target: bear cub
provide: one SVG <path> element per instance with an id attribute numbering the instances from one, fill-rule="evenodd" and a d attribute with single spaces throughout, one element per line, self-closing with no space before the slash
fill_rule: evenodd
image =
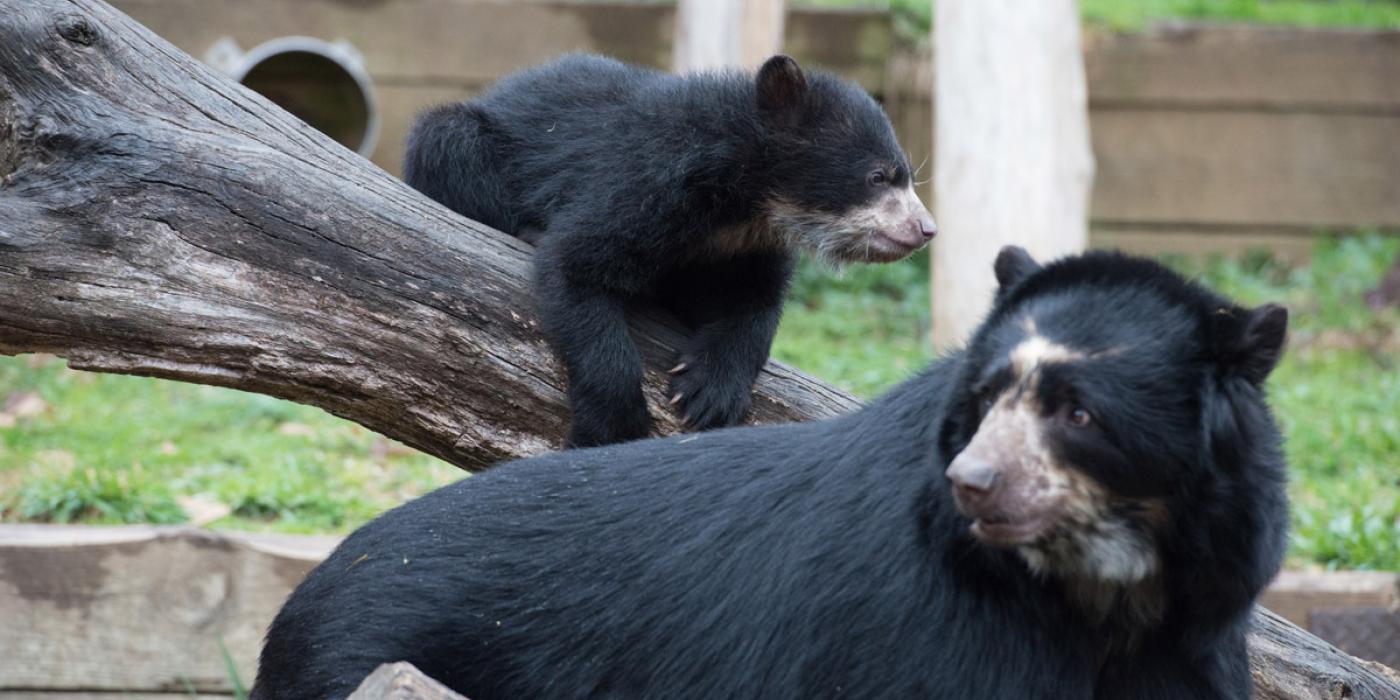
<path id="1" fill-rule="evenodd" d="M 1279 432 L 1266 405 L 1263 386 L 1283 347 L 1288 314 L 1278 305 L 1244 309 L 1150 261 L 1097 252 L 1041 266 L 1013 247 L 995 265 L 1000 287 L 993 309 L 967 346 L 856 413 L 816 423 L 742 428 L 545 455 L 497 467 L 393 509 L 352 535 L 295 590 L 270 628 L 253 696 L 258 699 L 343 697 L 380 663 L 405 660 L 470 698 L 885 698 L 1248 699 L 1251 683 L 1245 641 L 1252 603 L 1280 566 L 1288 520 Z"/>
<path id="2" fill-rule="evenodd" d="M 628 308 L 640 300 L 666 308 L 690 329 L 671 381 L 671 398 L 691 428 L 703 430 L 738 423 L 748 411 L 752 384 L 768 355 L 797 250 L 810 251 L 835 263 L 896 261 L 918 249 L 936 234 L 933 221 L 914 193 L 910 165 L 880 107 L 860 88 L 825 72 L 805 71 L 788 56 L 773 56 L 752 76 L 729 71 L 677 77 L 595 56 L 575 55 L 507 77 L 477 99 L 433 109 L 420 116 L 408 139 L 403 175 L 410 186 L 463 215 L 536 244 L 534 289 L 542 328 L 566 371 L 573 416 L 567 446 L 592 446 L 645 437 L 651 426 L 642 390 L 643 363 L 627 331 Z"/>

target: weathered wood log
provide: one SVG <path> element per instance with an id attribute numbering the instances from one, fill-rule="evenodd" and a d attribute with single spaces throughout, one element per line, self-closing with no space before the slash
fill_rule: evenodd
<path id="1" fill-rule="evenodd" d="M 1357 659 L 1305 631 L 1264 608 L 1256 608 L 1253 627 L 1249 639 L 1252 675 L 1255 683 L 1255 698 L 1259 700 L 1295 700 L 1299 699 L 1338 700 L 1349 698 L 1382 700 L 1400 698 L 1400 674 L 1387 667 Z"/>
<path id="2" fill-rule="evenodd" d="M 0 1 L 0 353 L 54 352 L 77 368 L 146 375 L 234 387 L 313 404 L 471 470 L 559 445 L 567 417 L 562 378 L 538 333 L 528 286 L 529 246 L 450 213 L 250 92 L 200 64 L 106 5 L 90 0 Z M 759 379 L 752 418 L 757 422 L 781 422 L 832 415 L 859 405 L 852 397 L 773 362 Z M 674 330 L 652 318 L 633 329 L 650 367 L 648 393 L 660 433 L 679 429 L 663 401 L 664 369 L 674 363 Z"/>
<path id="3" fill-rule="evenodd" d="M 404 662 L 380 665 L 346 700 L 468 700 L 424 674 L 411 664 Z"/>
<path id="4" fill-rule="evenodd" d="M 162 377 L 234 387 L 316 405 L 471 470 L 558 444 L 567 417 L 561 378 L 537 332 L 526 285 L 529 249 L 515 240 L 454 216 L 261 99 L 198 63 L 98 0 L 0 0 L 0 353 L 47 351 L 67 357 L 73 367 Z M 1308 634 L 1263 615 L 1253 649 L 1262 698 L 1400 697 L 1400 684 L 1329 648 Z M 770 363 L 756 389 L 756 422 L 814 419 L 858 406 L 848 395 L 779 365 Z M 660 433 L 678 429 L 662 408 L 662 370 L 673 356 L 674 329 L 648 318 L 634 328 L 650 369 L 648 392 Z"/>

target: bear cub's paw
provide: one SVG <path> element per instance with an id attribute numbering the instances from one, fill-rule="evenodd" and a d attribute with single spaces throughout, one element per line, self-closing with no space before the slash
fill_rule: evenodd
<path id="1" fill-rule="evenodd" d="M 751 402 L 751 390 L 754 374 L 741 371 L 724 363 L 707 360 L 704 355 L 686 353 L 682 355 L 675 367 L 671 369 L 670 403 L 689 429 L 700 431 L 736 425 L 747 415 Z"/>

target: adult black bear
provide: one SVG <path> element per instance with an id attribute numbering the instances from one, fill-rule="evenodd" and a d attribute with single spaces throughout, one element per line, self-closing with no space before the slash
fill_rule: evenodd
<path id="1" fill-rule="evenodd" d="M 692 329 L 672 379 L 671 395 L 692 428 L 705 429 L 738 423 L 748 410 L 752 383 L 768 355 L 797 249 L 811 250 L 835 262 L 898 260 L 924 245 L 935 233 L 933 222 L 913 191 L 911 168 L 882 109 L 858 87 L 823 72 L 806 73 L 789 57 L 775 56 L 752 77 L 726 72 L 677 77 L 594 56 L 572 56 L 504 79 L 480 98 L 431 110 L 420 117 L 408 140 L 404 174 L 408 184 L 465 216 L 536 243 L 535 290 L 543 329 L 566 370 L 574 418 L 567 445 L 592 446 L 644 437 L 651 425 L 641 388 L 643 363 L 626 330 L 627 306 L 640 299 L 663 305 Z"/>
<path id="2" fill-rule="evenodd" d="M 998 302 L 965 351 L 946 358 L 858 413 L 818 423 L 729 430 L 542 456 L 498 467 L 394 509 L 352 535 L 293 594 L 268 632 L 254 698 L 342 697 L 379 663 L 404 659 L 471 698 L 1036 698 L 1161 699 L 1248 698 L 1251 690 L 1244 638 L 1252 602 L 1277 569 L 1284 549 L 1287 511 L 1279 434 L 1264 401 L 1262 383 L 1281 354 L 1287 318 L 1282 307 L 1241 308 L 1149 261 L 1098 252 L 1039 267 L 1017 248 L 998 257 Z"/>

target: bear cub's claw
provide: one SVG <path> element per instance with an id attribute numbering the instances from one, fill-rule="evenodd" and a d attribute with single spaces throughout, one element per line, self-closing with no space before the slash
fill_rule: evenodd
<path id="1" fill-rule="evenodd" d="M 743 420 L 750 408 L 752 377 L 741 376 L 739 372 L 720 368 L 691 357 L 684 357 L 670 372 L 672 378 L 670 383 L 669 404 L 675 407 L 688 429 L 700 431 L 736 425 Z"/>

